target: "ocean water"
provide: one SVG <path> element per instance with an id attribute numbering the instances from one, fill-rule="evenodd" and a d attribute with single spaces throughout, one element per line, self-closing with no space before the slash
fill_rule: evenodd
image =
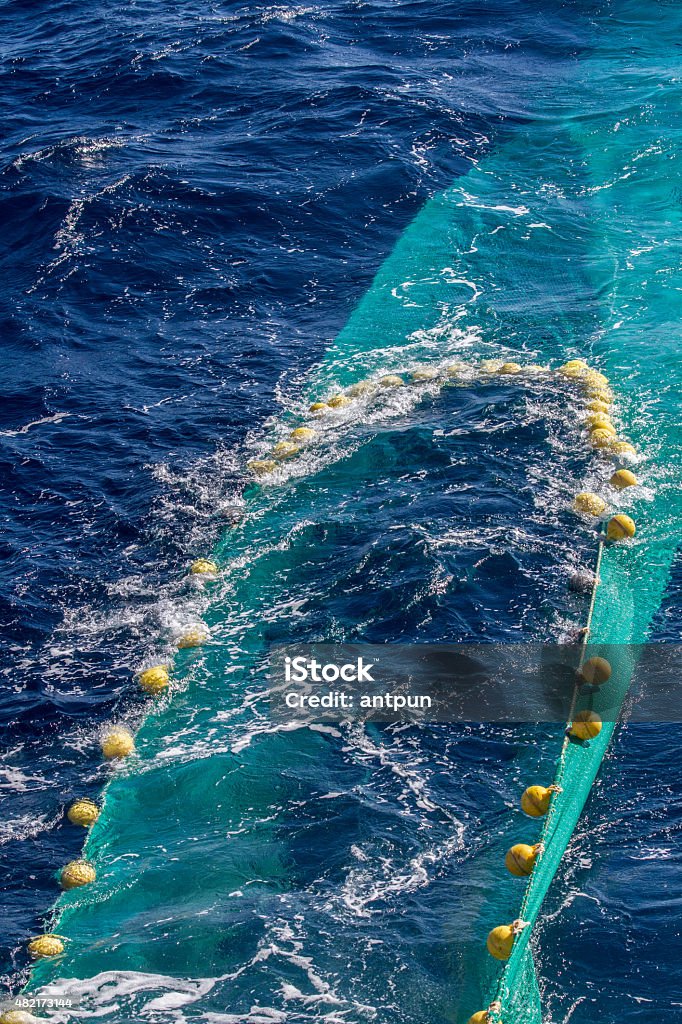
<path id="1" fill-rule="evenodd" d="M 587 355 L 612 376 L 623 428 L 647 442 L 640 505 L 672 489 L 680 445 L 674 434 L 679 301 L 679 11 L 670 3 L 392 3 L 310 5 L 8 4 L 3 6 L 2 311 L 3 632 L 2 753 L 3 982 L 13 992 L 28 979 L 25 939 L 41 930 L 57 900 L 56 871 L 81 849 L 82 835 L 63 824 L 63 806 L 74 794 L 107 792 L 106 810 L 87 847 L 100 873 L 96 887 L 60 898 L 59 930 L 69 937 L 67 957 L 35 974 L 83 997 L 82 1015 L 108 1020 L 464 1021 L 475 1008 L 467 979 L 490 921 L 520 893 L 499 871 L 499 854 L 521 827 L 513 809 L 530 773 L 550 774 L 562 730 L 477 725 L 276 732 L 258 703 L 267 644 L 293 638 L 395 641 L 569 639 L 586 618 L 586 600 L 567 594 L 568 574 L 594 560 L 594 533 L 567 510 L 577 485 L 600 474 L 580 443 L 572 392 L 536 381 L 414 388 L 335 416 L 320 446 L 262 490 L 247 482 L 243 466 L 316 397 L 367 374 L 501 354 L 528 362 Z M 536 960 L 549 1021 L 652 1021 L 679 1016 L 679 729 L 632 725 L 620 730 L 547 904 Z M 177 659 L 173 695 L 150 711 L 130 680 L 138 666 L 166 654 L 178 629 L 200 617 L 211 625 L 211 644 Z M 136 763 L 113 774 L 98 761 L 98 731 L 113 719 L 140 725 Z M 679 641 L 679 561 L 652 636 Z M 227 570 L 215 586 L 186 582 L 187 562 L 213 550 Z M 668 551 L 675 526 L 658 523 Z"/>

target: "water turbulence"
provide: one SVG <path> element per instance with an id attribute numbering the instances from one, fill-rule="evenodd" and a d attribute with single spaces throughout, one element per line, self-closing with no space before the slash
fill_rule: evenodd
<path id="1" fill-rule="evenodd" d="M 539 997 L 527 943 L 612 731 L 607 725 L 589 750 L 571 746 L 563 761 L 563 790 L 546 827 L 545 850 L 523 904 L 525 921 L 504 972 L 484 951 L 487 931 L 521 916 L 523 882 L 502 876 L 501 859 L 511 840 L 533 832 L 515 807 L 526 784 L 552 781 L 564 726 L 284 727 L 271 722 L 262 696 L 269 646 L 281 641 L 557 640 L 586 623 L 589 599 L 567 595 L 566 578 L 576 568 L 595 567 L 596 530 L 569 509 L 577 491 L 598 491 L 638 522 L 635 540 L 604 549 L 589 644 L 641 642 L 660 600 L 677 540 L 670 467 L 680 463 L 674 435 L 675 351 L 668 338 L 679 280 L 669 263 L 653 285 L 671 228 L 656 178 L 666 157 L 659 121 L 669 117 L 668 99 L 614 133 L 601 101 L 611 82 L 624 23 L 616 22 L 581 66 L 574 89 L 585 96 L 584 113 L 571 118 L 558 87 L 543 94 L 535 120 L 514 130 L 486 160 L 424 208 L 401 238 L 327 356 L 274 424 L 250 437 L 242 461 L 267 463 L 274 446 L 302 424 L 317 432 L 308 444 L 246 484 L 242 520 L 228 530 L 212 557 L 220 569 L 217 579 L 194 582 L 191 600 L 208 632 L 204 643 L 174 653 L 171 690 L 146 715 L 136 735 L 136 755 L 112 772 L 101 815 L 87 838 L 85 855 L 97 865 L 97 882 L 60 897 L 53 929 L 66 939 L 63 957 L 36 965 L 31 986 L 53 983 L 82 995 L 84 1015 L 181 1020 L 199 1014 L 208 1021 L 465 1019 L 493 1001 L 490 1021 L 539 1021 Z M 617 493 L 606 486 L 614 465 L 585 445 L 583 393 L 569 377 L 544 370 L 577 355 L 608 374 L 616 397 L 615 422 L 640 453 L 633 460 L 641 486 Z M 317 415 L 307 410 L 369 377 L 374 387 Z M 662 46 L 654 18 L 637 25 L 642 50 Z M 648 253 L 638 263 L 630 251 L 645 209 Z M 633 70 L 621 69 L 636 96 L 646 89 Z M 402 387 L 380 387 L 385 374 L 400 374 Z M 630 666 L 616 665 L 624 693 Z"/>
<path id="2" fill-rule="evenodd" d="M 263 695 L 268 648 L 281 640 L 345 639 L 371 642 L 543 636 L 565 589 L 564 546 L 554 524 L 545 526 L 544 507 L 557 504 L 556 484 L 542 466 L 560 466 L 564 487 L 583 476 L 589 458 L 571 414 L 571 388 L 549 390 L 542 375 L 506 383 L 504 377 L 474 375 L 410 385 L 366 398 L 332 416 L 300 460 L 283 463 L 277 480 L 246 495 L 246 518 L 227 535 L 215 556 L 221 577 L 205 585 L 213 598 L 204 616 L 211 642 L 176 656 L 172 694 L 150 714 L 136 736 L 137 758 L 118 770 L 106 790 L 105 809 L 89 837 L 86 855 L 97 864 L 98 882 L 63 898 L 57 931 L 69 939 L 59 967 L 40 965 L 36 976 L 89 977 L 126 970 L 135 1008 L 163 983 L 175 988 L 194 978 L 205 979 L 185 995 L 206 1010 L 247 1014 L 257 991 L 262 1012 L 316 1006 L 316 1012 L 369 1008 L 413 1019 L 452 997 L 437 975 L 448 976 L 454 935 L 470 931 L 471 886 L 487 884 L 477 855 L 490 844 L 480 799 L 499 815 L 505 802 L 487 786 L 479 757 L 505 762 L 532 740 L 500 727 L 498 735 L 479 728 L 322 726 L 314 730 L 277 727 L 271 722 Z M 499 783 L 511 793 L 515 784 L 500 771 Z M 349 961 L 364 966 L 359 972 L 344 970 Z"/>

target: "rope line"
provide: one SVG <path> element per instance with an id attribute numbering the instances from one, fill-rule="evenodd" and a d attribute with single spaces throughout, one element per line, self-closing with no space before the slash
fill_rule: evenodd
<path id="1" fill-rule="evenodd" d="M 558 798 L 563 789 L 562 785 L 566 760 L 566 753 L 570 744 L 569 737 L 565 735 L 559 755 L 552 785 L 559 788 L 553 795 L 548 812 L 544 819 L 539 841 L 544 846 L 538 856 L 538 863 L 546 849 L 546 839 L 556 812 Z M 600 579 L 599 575 L 604 544 L 600 536 L 595 569 L 595 579 L 592 587 L 590 604 L 588 612 L 586 630 L 581 646 L 581 651 L 578 668 L 583 666 L 585 659 L 585 655 L 589 642 L 589 633 Z M 580 689 L 580 683 L 576 681 L 573 691 L 572 700 L 566 725 L 572 722 Z M 520 916 L 524 918 L 532 890 L 532 874 L 526 887 L 520 910 Z M 508 967 L 503 972 L 497 992 L 497 998 L 501 994 L 500 989 L 504 982 Z"/>
<path id="2" fill-rule="evenodd" d="M 628 517 L 620 515 L 610 520 L 605 534 L 600 530 L 594 575 L 586 624 L 583 631 L 576 675 L 563 742 L 557 760 L 553 781 L 549 788 L 553 793 L 542 825 L 535 861 L 525 888 L 519 911 L 520 918 L 525 919 L 534 889 L 533 872 L 545 853 L 552 836 L 556 819 L 561 805 L 568 750 L 571 743 L 570 729 L 574 722 L 577 703 L 584 680 L 579 677 L 584 666 L 589 645 L 595 606 L 601 579 L 601 567 L 606 540 L 614 541 L 634 534 L 634 524 Z M 512 969 L 511 960 L 515 944 L 514 940 L 509 956 L 496 985 L 494 997 L 483 1017 L 487 1024 L 503 1024 L 500 1015 L 503 1008 L 503 1001 L 506 993 L 512 994 L 507 980 Z M 621 531 L 621 524 L 625 519 L 632 523 L 632 531 L 627 534 Z M 594 689 L 588 697 L 589 711 L 593 709 Z M 468 1024 L 477 1019 L 476 1013 Z M 612 530 L 612 523 L 616 528 Z"/>

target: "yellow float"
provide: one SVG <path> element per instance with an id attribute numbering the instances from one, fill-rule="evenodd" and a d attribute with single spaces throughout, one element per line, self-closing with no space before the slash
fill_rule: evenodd
<path id="1" fill-rule="evenodd" d="M 314 429 L 306 427 L 298 427 L 291 431 L 290 438 L 295 441 L 306 442 L 312 441 L 317 436 L 317 432 Z"/>
<path id="2" fill-rule="evenodd" d="M 491 1011 L 499 1012 L 500 1004 L 491 1004 L 491 1007 L 487 1010 L 482 1010 L 475 1013 L 468 1019 L 467 1024 L 492 1024 Z M 501 1020 L 498 1024 L 502 1024 Z"/>
<path id="3" fill-rule="evenodd" d="M 190 649 L 202 646 L 207 640 L 209 636 L 208 630 L 200 627 L 195 627 L 182 634 L 176 641 L 176 647 L 179 649 Z"/>
<path id="4" fill-rule="evenodd" d="M 345 407 L 351 404 L 351 399 L 342 394 L 338 394 L 334 395 L 329 399 L 327 404 L 331 408 L 336 409 Z"/>
<path id="5" fill-rule="evenodd" d="M 438 376 L 438 372 L 431 368 L 420 368 L 410 372 L 410 380 L 415 383 L 429 381 L 436 379 Z"/>
<path id="6" fill-rule="evenodd" d="M 207 574 L 210 575 L 214 575 L 218 573 L 218 566 L 211 560 L 201 558 L 194 561 L 190 567 L 190 574 L 201 575 Z"/>
<path id="7" fill-rule="evenodd" d="M 139 673 L 137 677 L 141 689 L 147 693 L 154 694 L 162 693 L 168 687 L 170 679 L 168 669 L 166 665 L 157 665 L 144 670 Z"/>
<path id="8" fill-rule="evenodd" d="M 588 401 L 599 401 L 608 406 L 612 405 L 614 400 L 613 392 L 608 388 L 604 386 L 588 386 L 585 390 L 585 396 Z"/>
<path id="9" fill-rule="evenodd" d="M 508 871 L 515 877 L 527 877 L 532 873 L 536 860 L 541 849 L 540 844 L 530 845 L 521 843 L 513 845 L 507 852 L 505 858 L 505 865 Z"/>
<path id="10" fill-rule="evenodd" d="M 53 957 L 58 956 L 64 952 L 64 943 L 60 936 L 50 933 L 48 933 L 31 939 L 28 944 L 28 951 L 34 957 Z"/>
<path id="11" fill-rule="evenodd" d="M 588 710 L 584 710 L 577 713 L 570 727 L 570 734 L 574 737 L 582 741 L 586 741 L 595 737 L 599 734 L 602 728 L 602 721 L 599 715 L 595 712 Z"/>
<path id="12" fill-rule="evenodd" d="M 585 427 L 590 430 L 601 428 L 613 431 L 614 435 L 616 432 L 611 420 L 606 413 L 591 413 L 585 418 L 584 423 Z"/>
<path id="13" fill-rule="evenodd" d="M 498 373 L 502 375 L 515 375 L 522 372 L 523 368 L 520 363 L 512 362 L 504 362 L 499 368 Z"/>
<path id="14" fill-rule="evenodd" d="M 583 376 L 583 380 L 586 386 L 592 388 L 609 388 L 610 383 L 607 377 L 600 372 L 593 369 L 588 369 Z"/>
<path id="15" fill-rule="evenodd" d="M 591 685 L 599 686 L 604 684 L 610 677 L 612 673 L 612 669 L 608 660 L 602 657 L 595 656 L 587 659 L 579 670 L 579 674 L 583 681 Z"/>
<path id="16" fill-rule="evenodd" d="M 324 402 L 313 402 L 309 407 L 309 411 L 317 414 L 321 413 L 329 408 L 328 404 Z"/>
<path id="17" fill-rule="evenodd" d="M 403 382 L 402 378 L 396 375 L 386 375 L 379 380 L 379 385 L 383 388 L 391 388 L 403 386 Z"/>
<path id="18" fill-rule="evenodd" d="M 290 441 L 280 441 L 273 447 L 272 454 L 275 460 L 282 461 L 294 457 L 300 451 L 300 447 L 296 444 Z"/>
<path id="19" fill-rule="evenodd" d="M 560 791 L 559 788 L 553 785 L 546 787 L 539 785 L 532 785 L 525 790 L 521 798 L 521 808 L 528 815 L 532 817 L 543 817 L 548 811 L 553 793 Z"/>
<path id="20" fill-rule="evenodd" d="M 637 451 L 635 447 L 628 442 L 620 440 L 614 440 L 608 447 L 608 454 L 619 457 L 633 458 L 637 456 Z"/>
<path id="21" fill-rule="evenodd" d="M 508 960 L 511 954 L 515 937 L 524 928 L 524 923 L 518 920 L 510 924 L 497 926 L 490 931 L 487 938 L 487 947 L 490 954 L 496 959 L 502 961 Z"/>
<path id="22" fill-rule="evenodd" d="M 580 492 L 575 497 L 573 501 L 573 506 L 574 510 L 580 513 L 598 517 L 605 511 L 607 506 L 605 501 L 598 495 L 592 492 Z"/>
<path id="23" fill-rule="evenodd" d="M 589 370 L 587 363 L 582 360 L 574 359 L 567 362 L 558 368 L 558 373 L 568 378 L 583 377 Z"/>
<path id="24" fill-rule="evenodd" d="M 591 445 L 595 448 L 607 448 L 613 444 L 616 432 L 612 429 L 597 428 L 589 432 L 589 440 Z"/>
<path id="25" fill-rule="evenodd" d="M 369 381 L 362 381 L 350 386 L 347 390 L 347 394 L 352 397 L 361 397 L 371 393 L 374 389 L 374 385 Z"/>
<path id="26" fill-rule="evenodd" d="M 90 884 L 96 880 L 96 871 L 92 864 L 84 860 L 74 860 L 65 865 L 60 872 L 60 884 L 64 890 L 69 890 Z"/>
<path id="27" fill-rule="evenodd" d="M 133 737 L 129 730 L 123 727 L 117 727 L 109 730 L 101 739 L 101 747 L 103 755 L 107 760 L 122 759 L 132 754 L 135 750 L 135 746 Z"/>
<path id="28" fill-rule="evenodd" d="M 619 491 L 631 486 L 638 486 L 638 480 L 634 473 L 626 469 L 619 469 L 611 477 L 609 482 L 612 487 Z"/>
<path id="29" fill-rule="evenodd" d="M 273 460 L 252 460 L 246 464 L 248 469 L 254 476 L 261 476 L 266 475 L 274 471 L 277 467 L 277 463 Z"/>
<path id="30" fill-rule="evenodd" d="M 16 1009 L 14 1010 L 6 1010 L 0 1014 L 0 1024 L 35 1024 L 40 1019 L 26 1011 Z"/>
<path id="31" fill-rule="evenodd" d="M 586 403 L 586 410 L 589 412 L 599 414 L 608 414 L 610 405 L 606 401 L 599 399 L 592 399 Z"/>
<path id="32" fill-rule="evenodd" d="M 96 821 L 100 813 L 100 807 L 93 801 L 86 798 L 79 798 L 72 803 L 67 810 L 67 818 L 72 824 L 88 828 Z"/>
<path id="33" fill-rule="evenodd" d="M 610 519 L 607 525 L 606 535 L 609 540 L 616 541 L 633 537 L 636 532 L 636 525 L 632 518 L 624 514 L 617 514 Z"/>

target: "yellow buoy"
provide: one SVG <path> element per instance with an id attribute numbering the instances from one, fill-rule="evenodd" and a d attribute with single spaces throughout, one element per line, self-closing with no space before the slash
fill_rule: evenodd
<path id="1" fill-rule="evenodd" d="M 636 524 L 630 517 L 624 514 L 617 514 L 610 519 L 607 526 L 607 539 L 615 541 L 633 537 L 636 532 Z"/>
<path id="2" fill-rule="evenodd" d="M 559 790 L 554 786 L 546 787 L 539 785 L 532 785 L 525 790 L 521 798 L 521 808 L 527 814 L 532 817 L 543 817 L 548 811 L 553 793 Z"/>
<path id="3" fill-rule="evenodd" d="M 351 404 L 351 399 L 342 394 L 334 394 L 328 401 L 328 406 L 334 409 L 342 408 Z"/>
<path id="4" fill-rule="evenodd" d="M 176 641 L 176 645 L 178 649 L 188 649 L 200 647 L 207 641 L 209 634 L 207 629 L 200 627 L 195 627 L 182 634 Z"/>
<path id="5" fill-rule="evenodd" d="M 608 660 L 602 657 L 595 656 L 586 660 L 579 671 L 579 674 L 586 683 L 598 686 L 608 681 L 612 673 L 611 665 Z"/>
<path id="6" fill-rule="evenodd" d="M 521 843 L 522 844 L 516 844 L 509 849 L 505 857 L 505 865 L 508 871 L 515 877 L 526 877 L 530 875 L 534 867 L 539 851 L 539 846 L 533 846 Z"/>
<path id="7" fill-rule="evenodd" d="M 610 388 L 603 386 L 590 386 L 588 385 L 585 390 L 585 396 L 588 401 L 599 401 L 608 406 L 612 405 L 614 400 L 613 393 Z"/>
<path id="8" fill-rule="evenodd" d="M 391 388 L 403 386 L 403 382 L 402 378 L 396 375 L 386 375 L 379 380 L 379 385 L 383 388 Z"/>
<path id="9" fill-rule="evenodd" d="M 134 752 L 135 746 L 133 737 L 129 730 L 124 727 L 115 727 L 105 734 L 101 741 L 101 747 L 104 757 L 109 760 L 125 758 Z"/>
<path id="10" fill-rule="evenodd" d="M 297 454 L 300 450 L 299 446 L 289 441 L 279 441 L 273 448 L 272 455 L 276 460 L 280 461 L 291 458 Z"/>
<path id="11" fill-rule="evenodd" d="M 584 383 L 589 387 L 608 388 L 610 383 L 607 377 L 600 372 L 593 369 L 588 369 L 583 376 Z"/>
<path id="12" fill-rule="evenodd" d="M 583 710 L 578 713 L 573 720 L 570 729 L 571 735 L 581 740 L 588 740 L 597 736 L 600 732 L 602 728 L 602 721 L 599 715 L 595 712 L 588 710 Z"/>
<path id="13" fill-rule="evenodd" d="M 210 574 L 212 575 L 218 573 L 218 567 L 212 560 L 201 558 L 194 561 L 190 567 L 190 573 L 197 575 Z"/>
<path id="14" fill-rule="evenodd" d="M 586 380 L 585 385 L 585 396 L 588 401 L 605 401 L 608 406 L 613 402 L 613 393 L 608 384 L 597 384 Z"/>
<path id="15" fill-rule="evenodd" d="M 421 382 L 433 380 L 438 377 L 438 373 L 435 369 L 424 367 L 426 368 L 420 368 L 415 370 L 410 373 L 410 378 L 412 382 Z"/>
<path id="16" fill-rule="evenodd" d="M 619 491 L 631 486 L 638 486 L 638 480 L 634 473 L 626 469 L 619 469 L 611 477 L 609 482 L 612 487 Z"/>
<path id="17" fill-rule="evenodd" d="M 374 385 L 369 381 L 362 381 L 350 386 L 347 390 L 347 394 L 352 397 L 359 397 L 371 393 L 374 389 Z"/>
<path id="18" fill-rule="evenodd" d="M 85 860 L 74 860 L 65 865 L 60 872 L 60 883 L 63 889 L 68 890 L 90 884 L 96 880 L 96 871 L 92 864 Z"/>
<path id="19" fill-rule="evenodd" d="M 608 414 L 610 404 L 600 399 L 592 399 L 586 403 L 586 408 L 588 412 L 599 414 Z"/>
<path id="20" fill-rule="evenodd" d="M 589 370 L 587 363 L 579 359 L 574 359 L 567 362 L 558 368 L 558 373 L 569 378 L 580 377 L 586 374 Z"/>
<path id="21" fill-rule="evenodd" d="M 575 497 L 573 501 L 573 508 L 577 512 L 594 516 L 600 516 L 605 510 L 607 506 L 605 501 L 598 495 L 592 492 L 580 492 Z"/>
<path id="22" fill-rule="evenodd" d="M 585 427 L 590 430 L 597 429 L 604 429 L 611 430 L 615 434 L 616 432 L 612 422 L 608 415 L 605 413 L 591 413 L 585 418 L 584 423 Z"/>
<path id="23" fill-rule="evenodd" d="M 34 1024 L 39 1019 L 27 1011 L 15 1009 L 16 1010 L 6 1010 L 0 1014 L 0 1024 Z"/>
<path id="24" fill-rule="evenodd" d="M 483 360 L 480 364 L 480 371 L 485 374 L 497 373 L 503 364 L 503 360 L 493 360 L 489 359 L 487 360 Z"/>
<path id="25" fill-rule="evenodd" d="M 612 442 L 616 437 L 617 431 L 613 424 L 608 417 L 600 416 L 602 417 L 598 417 L 598 422 L 590 423 L 585 424 L 587 425 L 591 437 L 591 435 L 598 431 L 608 434 Z"/>
<path id="26" fill-rule="evenodd" d="M 523 368 L 518 362 L 504 362 L 499 368 L 498 372 L 502 375 L 515 375 L 522 372 Z"/>
<path id="27" fill-rule="evenodd" d="M 100 807 L 93 801 L 86 798 L 79 798 L 70 805 L 67 811 L 67 818 L 72 824 L 88 828 L 96 821 L 100 813 Z"/>
<path id="28" fill-rule="evenodd" d="M 320 413 L 329 408 L 328 404 L 324 402 L 313 402 L 309 407 L 309 411 L 315 413 Z"/>
<path id="29" fill-rule="evenodd" d="M 258 476 L 266 475 L 274 471 L 277 467 L 277 463 L 273 460 L 252 460 L 247 463 L 247 468 L 253 475 Z"/>
<path id="30" fill-rule="evenodd" d="M 290 436 L 293 440 L 307 442 L 312 441 L 317 436 L 317 432 L 314 429 L 306 427 L 298 427 L 291 431 Z"/>
<path id="31" fill-rule="evenodd" d="M 34 957 L 54 957 L 63 953 L 64 949 L 64 942 L 60 937 L 51 933 L 48 933 L 31 939 L 28 944 L 28 951 Z"/>
<path id="32" fill-rule="evenodd" d="M 139 673 L 137 677 L 141 689 L 150 694 L 158 694 L 164 691 L 168 687 L 170 679 L 168 669 L 166 665 L 157 665 L 144 670 Z"/>
<path id="33" fill-rule="evenodd" d="M 589 432 L 589 440 L 591 445 L 596 448 L 607 448 L 613 443 L 616 431 L 612 429 L 597 428 Z"/>
<path id="34" fill-rule="evenodd" d="M 463 362 L 456 362 L 451 364 L 450 364 L 445 368 L 445 372 L 448 377 L 456 377 L 467 370 L 467 364 Z"/>
<path id="35" fill-rule="evenodd" d="M 515 922 L 511 924 L 498 926 L 492 929 L 488 935 L 487 940 L 487 948 L 490 954 L 496 959 L 502 961 L 508 960 L 511 954 L 515 937 L 521 929 L 521 922 Z"/>
<path id="36" fill-rule="evenodd" d="M 620 440 L 614 440 L 608 447 L 608 454 L 619 457 L 624 457 L 627 459 L 637 457 L 637 451 L 635 447 L 628 442 Z"/>

